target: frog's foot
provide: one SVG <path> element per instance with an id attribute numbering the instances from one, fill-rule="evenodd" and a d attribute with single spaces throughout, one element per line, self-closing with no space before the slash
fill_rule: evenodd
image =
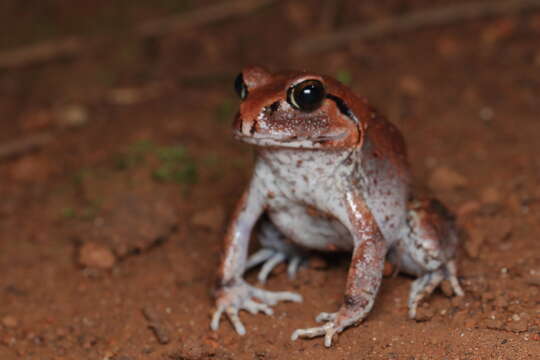
<path id="1" fill-rule="evenodd" d="M 263 248 L 252 255 L 251 255 L 246 264 L 246 271 L 260 264 L 263 264 L 258 275 L 258 281 L 264 284 L 273 269 L 279 264 L 287 261 L 288 263 L 287 272 L 290 279 L 294 279 L 298 270 L 304 261 L 305 260 L 305 256 L 299 252 L 295 251 L 281 251 L 270 248 Z"/>
<path id="2" fill-rule="evenodd" d="M 273 311 L 270 306 L 276 305 L 279 301 L 286 301 L 301 302 L 302 298 L 299 294 L 288 292 L 274 292 L 261 289 L 250 286 L 242 280 L 238 280 L 234 285 L 225 286 L 217 292 L 217 307 L 212 317 L 211 324 L 211 329 L 215 331 L 218 330 L 221 316 L 224 311 L 231 322 L 236 332 L 240 335 L 244 335 L 246 331 L 238 315 L 240 310 L 245 310 L 253 314 L 261 312 L 267 315 L 272 315 Z"/>
<path id="3" fill-rule="evenodd" d="M 434 290 L 444 279 L 448 279 L 456 296 L 463 296 L 464 292 L 460 285 L 456 275 L 456 269 L 454 261 L 450 261 L 446 264 L 445 269 L 439 269 L 433 272 L 427 273 L 415 280 L 412 284 L 411 290 L 408 303 L 409 311 L 409 316 L 411 319 L 415 319 L 418 306 L 423 299 L 431 294 Z"/>
<path id="4" fill-rule="evenodd" d="M 324 336 L 324 343 L 325 347 L 330 347 L 332 344 L 333 337 L 355 322 L 352 318 L 344 318 L 339 312 L 333 313 L 322 312 L 316 318 L 316 322 L 327 322 L 324 325 L 317 327 L 295 330 L 291 336 L 291 340 L 295 340 L 299 338 L 312 338 L 320 336 Z"/>

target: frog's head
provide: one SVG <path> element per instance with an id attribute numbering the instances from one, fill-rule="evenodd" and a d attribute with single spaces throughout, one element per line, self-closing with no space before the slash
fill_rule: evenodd
<path id="1" fill-rule="evenodd" d="M 369 109 L 364 99 L 359 98 L 353 94 L 351 90 L 332 78 L 305 72 L 286 72 L 273 74 L 260 67 L 250 67 L 243 70 L 235 79 L 235 89 L 241 100 L 240 108 L 233 125 L 234 133 L 237 138 L 259 146 L 316 149 L 336 149 L 361 146 L 365 131 Z"/>

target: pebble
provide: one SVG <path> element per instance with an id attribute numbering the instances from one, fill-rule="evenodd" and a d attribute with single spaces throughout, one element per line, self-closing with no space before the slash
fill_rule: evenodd
<path id="1" fill-rule="evenodd" d="M 422 94 L 424 90 L 424 87 L 421 81 L 417 78 L 411 75 L 404 75 L 399 81 L 399 86 L 402 92 L 406 94 L 407 95 L 413 96 L 417 96 Z"/>
<path id="2" fill-rule="evenodd" d="M 115 265 L 116 259 L 114 255 L 110 249 L 106 247 L 96 243 L 92 242 L 87 242 L 83 244 L 79 250 L 78 260 L 81 265 L 86 267 L 102 269 L 110 269 Z"/>
<path id="3" fill-rule="evenodd" d="M 500 330 L 504 328 L 504 324 L 501 320 L 495 319 L 489 319 L 485 321 L 485 324 L 488 329 Z"/>
<path id="4" fill-rule="evenodd" d="M 508 300 L 506 297 L 502 296 L 498 296 L 495 301 L 495 305 L 500 308 L 504 308 L 508 306 L 509 304 Z"/>
<path id="5" fill-rule="evenodd" d="M 7 315 L 2 318 L 2 325 L 3 325 L 8 328 L 14 328 L 18 326 L 18 319 L 11 315 Z"/>
<path id="6" fill-rule="evenodd" d="M 83 125 L 87 123 L 89 118 L 88 111 L 84 106 L 80 105 L 72 104 L 74 105 L 67 105 L 57 110 L 56 116 L 57 116 L 59 124 L 68 127 L 78 127 Z"/>
<path id="7" fill-rule="evenodd" d="M 386 261 L 384 265 L 383 276 L 385 277 L 389 277 L 393 275 L 395 271 L 395 269 L 393 265 L 390 262 Z"/>
<path id="8" fill-rule="evenodd" d="M 44 181 L 54 173 L 55 167 L 49 159 L 38 155 L 32 155 L 23 157 L 14 162 L 10 170 L 10 174 L 13 180 L 23 182 L 35 182 Z"/>
<path id="9" fill-rule="evenodd" d="M 528 330 L 528 323 L 526 319 L 521 319 L 517 321 L 515 321 L 515 320 L 507 324 L 507 329 L 514 332 L 523 332 Z"/>
<path id="10" fill-rule="evenodd" d="M 204 227 L 214 231 L 219 231 L 221 228 L 225 219 L 225 215 L 224 211 L 222 207 L 217 206 L 217 207 L 210 208 L 199 212 L 194 215 L 191 220 L 192 224 L 198 226 Z"/>
<path id="11" fill-rule="evenodd" d="M 419 307 L 417 310 L 417 312 L 415 320 L 418 322 L 422 322 L 430 320 L 435 314 L 434 310 L 428 307 L 428 308 L 423 307 Z"/>
<path id="12" fill-rule="evenodd" d="M 485 204 L 496 204 L 500 202 L 502 197 L 500 192 L 497 188 L 493 187 L 487 187 L 482 191 L 481 196 L 482 202 Z"/>
<path id="13" fill-rule="evenodd" d="M 485 239 L 485 235 L 482 229 L 475 227 L 470 227 L 467 229 L 468 237 L 464 244 L 465 250 L 468 256 L 472 258 L 476 258 L 480 255 L 481 247 Z"/>
<path id="14" fill-rule="evenodd" d="M 479 210 L 481 206 L 480 202 L 473 200 L 471 200 L 464 203 L 457 208 L 456 213 L 456 214 L 460 219 L 465 217 Z"/>
<path id="15" fill-rule="evenodd" d="M 477 322 L 476 319 L 470 318 L 466 320 L 465 319 L 464 326 L 467 328 L 471 329 L 476 327 L 477 326 Z"/>
<path id="16" fill-rule="evenodd" d="M 429 186 L 436 190 L 452 190 L 460 188 L 465 187 L 468 183 L 467 179 L 462 175 L 455 171 L 447 167 L 437 167 L 433 172 L 429 180 Z"/>
<path id="17" fill-rule="evenodd" d="M 441 284 L 441 289 L 445 296 L 450 297 L 452 297 L 454 294 L 453 289 L 449 281 L 448 280 L 444 280 Z"/>

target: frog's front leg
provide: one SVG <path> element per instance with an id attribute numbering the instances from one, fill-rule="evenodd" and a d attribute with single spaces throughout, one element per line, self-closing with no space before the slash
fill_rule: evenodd
<path id="1" fill-rule="evenodd" d="M 355 241 L 355 245 L 347 279 L 346 290 L 343 304 L 336 313 L 321 313 L 315 320 L 319 322 L 326 321 L 323 326 L 305 329 L 299 329 L 293 332 L 291 339 L 295 340 L 299 337 L 311 338 L 321 336 L 325 336 L 324 343 L 326 347 L 330 347 L 334 335 L 341 332 L 346 328 L 364 319 L 372 308 L 381 282 L 387 246 L 376 222 L 372 214 L 366 206 L 361 197 L 350 193 L 346 202 L 349 227 Z"/>
<path id="2" fill-rule="evenodd" d="M 238 316 L 239 310 L 245 310 L 254 314 L 260 312 L 270 315 L 273 313 L 270 307 L 280 301 L 291 301 L 300 302 L 302 299 L 300 295 L 289 292 L 272 292 L 252 287 L 241 278 L 245 268 L 248 249 L 248 244 L 253 227 L 264 210 L 265 200 L 253 181 L 250 186 L 240 199 L 225 237 L 225 248 L 218 276 L 217 287 L 215 294 L 216 300 L 216 310 L 212 316 L 211 327 L 214 331 L 218 329 L 221 316 L 224 311 L 238 334 L 243 335 L 246 331 Z"/>

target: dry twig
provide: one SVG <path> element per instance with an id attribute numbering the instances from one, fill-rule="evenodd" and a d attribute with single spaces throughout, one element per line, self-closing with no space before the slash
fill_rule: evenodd
<path id="1" fill-rule="evenodd" d="M 31 151 L 36 150 L 41 147 L 45 145 L 53 140 L 53 135 L 49 133 L 40 133 L 22 139 L 18 139 L 4 144 L 0 144 L 0 160 L 15 157 Z"/>
<path id="2" fill-rule="evenodd" d="M 204 25 L 232 17 L 246 14 L 278 1 L 279 0 L 236 0 L 200 8 L 175 16 L 171 16 L 160 19 L 149 20 L 137 26 L 132 30 L 136 35 L 144 38 L 158 36 L 168 33 Z M 74 56 L 79 54 L 88 47 L 89 39 L 81 37 L 70 37 L 62 39 L 52 40 L 41 43 L 23 47 L 17 49 L 0 52 L 0 69 L 17 68 L 49 61 L 68 56 Z M 99 43 L 100 38 L 92 39 Z"/>
<path id="3" fill-rule="evenodd" d="M 159 343 L 163 345 L 170 343 L 169 329 L 164 323 L 155 311 L 151 307 L 146 306 L 142 310 L 143 315 L 148 322 L 148 327 L 151 329 Z"/>
<path id="4" fill-rule="evenodd" d="M 155 20 L 148 21 L 137 27 L 137 32 L 144 37 L 158 36 L 163 34 L 194 27 L 226 19 L 233 16 L 237 16 L 249 13 L 264 6 L 266 6 L 278 0 L 239 0 L 234 2 L 229 1 L 220 3 L 206 7 L 201 8 L 185 13 L 178 15 Z"/>
<path id="5" fill-rule="evenodd" d="M 298 54 L 314 53 L 341 46 L 354 41 L 371 39 L 401 32 L 415 30 L 431 26 L 441 26 L 463 21 L 510 14 L 531 9 L 540 8 L 540 0 L 501 0 L 497 1 L 486 0 L 476 2 L 460 4 L 434 9 L 419 11 L 378 21 L 365 25 L 355 25 L 330 34 L 300 40 L 293 47 L 293 51 Z"/>
<path id="6" fill-rule="evenodd" d="M 71 56 L 75 55 L 81 52 L 83 48 L 83 43 L 81 38 L 74 37 L 64 38 L 66 39 L 48 41 L 41 43 L 23 47 L 14 50 L 10 50 L 0 53 L 0 68 L 11 68 L 22 67 L 36 63 L 47 61 L 53 59 Z"/>

